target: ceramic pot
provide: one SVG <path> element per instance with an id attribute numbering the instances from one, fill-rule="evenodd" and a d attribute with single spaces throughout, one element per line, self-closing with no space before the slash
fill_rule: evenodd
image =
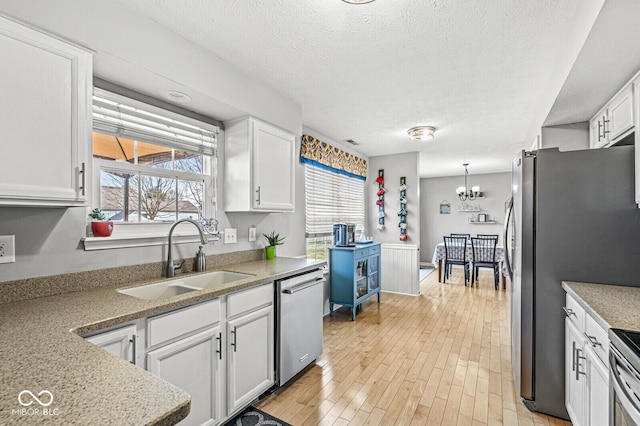
<path id="1" fill-rule="evenodd" d="M 276 254 L 276 247 L 274 246 L 267 246 L 269 247 L 265 247 L 265 249 L 266 259 L 271 260 L 269 259 L 274 259 Z"/>
<path id="2" fill-rule="evenodd" d="M 91 222 L 91 226 L 92 232 L 95 237 L 109 237 L 112 233 L 114 225 L 112 221 L 95 221 Z"/>

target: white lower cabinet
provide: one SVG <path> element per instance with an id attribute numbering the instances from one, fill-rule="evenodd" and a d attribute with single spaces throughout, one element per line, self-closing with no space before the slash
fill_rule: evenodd
<path id="1" fill-rule="evenodd" d="M 586 372 L 586 413 L 589 426 L 608 425 L 609 419 L 609 374 L 607 366 L 598 357 L 595 352 L 589 344 L 585 344 Z"/>
<path id="2" fill-rule="evenodd" d="M 607 361 L 609 341 L 605 330 L 597 324 L 593 318 L 579 306 L 571 296 L 566 295 L 565 340 L 565 399 L 566 407 L 573 425 L 580 426 L 599 426 L 608 424 L 609 410 L 609 374 Z"/>
<path id="3" fill-rule="evenodd" d="M 274 319 L 273 306 L 271 305 L 229 321 L 227 322 L 228 338 L 227 352 L 228 356 L 228 413 L 233 413 L 241 409 L 273 385 L 274 381 Z"/>
<path id="4" fill-rule="evenodd" d="M 191 407 L 190 414 L 180 423 L 186 425 L 214 425 L 219 423 L 221 419 L 220 410 L 220 342 L 221 336 L 220 327 L 216 326 L 147 353 L 147 370 L 153 374 L 187 391 L 191 396 Z"/>
<path id="5" fill-rule="evenodd" d="M 274 294 L 273 282 L 240 291 L 120 326 L 89 336 L 87 340 L 122 358 L 133 361 L 153 374 L 187 391 L 191 396 L 191 413 L 179 424 L 192 425 L 216 425 L 225 421 L 247 406 L 275 383 Z"/>
<path id="6" fill-rule="evenodd" d="M 138 345 L 138 340 L 137 325 L 131 324 L 103 332 L 86 338 L 86 340 L 116 356 L 129 361 L 134 364 L 138 365 L 137 356 L 140 351 L 135 349 Z"/>
<path id="7" fill-rule="evenodd" d="M 565 404 L 573 425 L 578 426 L 586 425 L 585 418 L 585 378 L 584 373 L 585 364 L 582 352 L 583 348 L 582 344 L 583 338 L 579 331 L 570 318 L 565 318 Z"/>

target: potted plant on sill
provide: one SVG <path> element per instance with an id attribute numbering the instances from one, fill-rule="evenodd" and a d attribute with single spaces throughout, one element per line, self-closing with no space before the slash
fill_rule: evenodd
<path id="1" fill-rule="evenodd" d="M 269 234 L 262 234 L 267 241 L 268 245 L 265 249 L 266 259 L 274 259 L 276 254 L 276 245 L 282 245 L 285 237 L 280 238 L 279 234 L 276 234 L 274 230 Z"/>
<path id="2" fill-rule="evenodd" d="M 112 233 L 114 225 L 112 221 L 108 221 L 104 215 L 99 208 L 94 208 L 89 215 L 91 219 L 91 228 L 92 232 L 95 237 L 109 237 Z"/>

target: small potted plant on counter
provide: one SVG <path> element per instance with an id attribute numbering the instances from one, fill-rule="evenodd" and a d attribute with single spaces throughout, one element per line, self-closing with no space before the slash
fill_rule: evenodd
<path id="1" fill-rule="evenodd" d="M 273 231 L 269 234 L 262 234 L 267 241 L 268 245 L 269 246 L 265 247 L 266 259 L 274 259 L 276 254 L 276 246 L 283 244 L 285 237 L 281 237 Z"/>
<path id="2" fill-rule="evenodd" d="M 94 208 L 89 215 L 91 219 L 91 228 L 92 232 L 95 237 L 109 237 L 112 233 L 114 225 L 112 221 L 108 221 L 104 215 L 99 208 Z"/>

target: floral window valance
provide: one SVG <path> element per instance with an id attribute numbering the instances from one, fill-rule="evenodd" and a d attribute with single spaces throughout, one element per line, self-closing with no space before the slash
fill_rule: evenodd
<path id="1" fill-rule="evenodd" d="M 361 158 L 328 144 L 308 135 L 303 135 L 301 141 L 300 162 L 310 164 L 327 169 L 334 172 L 356 178 L 362 180 L 366 180 L 367 172 L 367 163 L 365 159 Z"/>

